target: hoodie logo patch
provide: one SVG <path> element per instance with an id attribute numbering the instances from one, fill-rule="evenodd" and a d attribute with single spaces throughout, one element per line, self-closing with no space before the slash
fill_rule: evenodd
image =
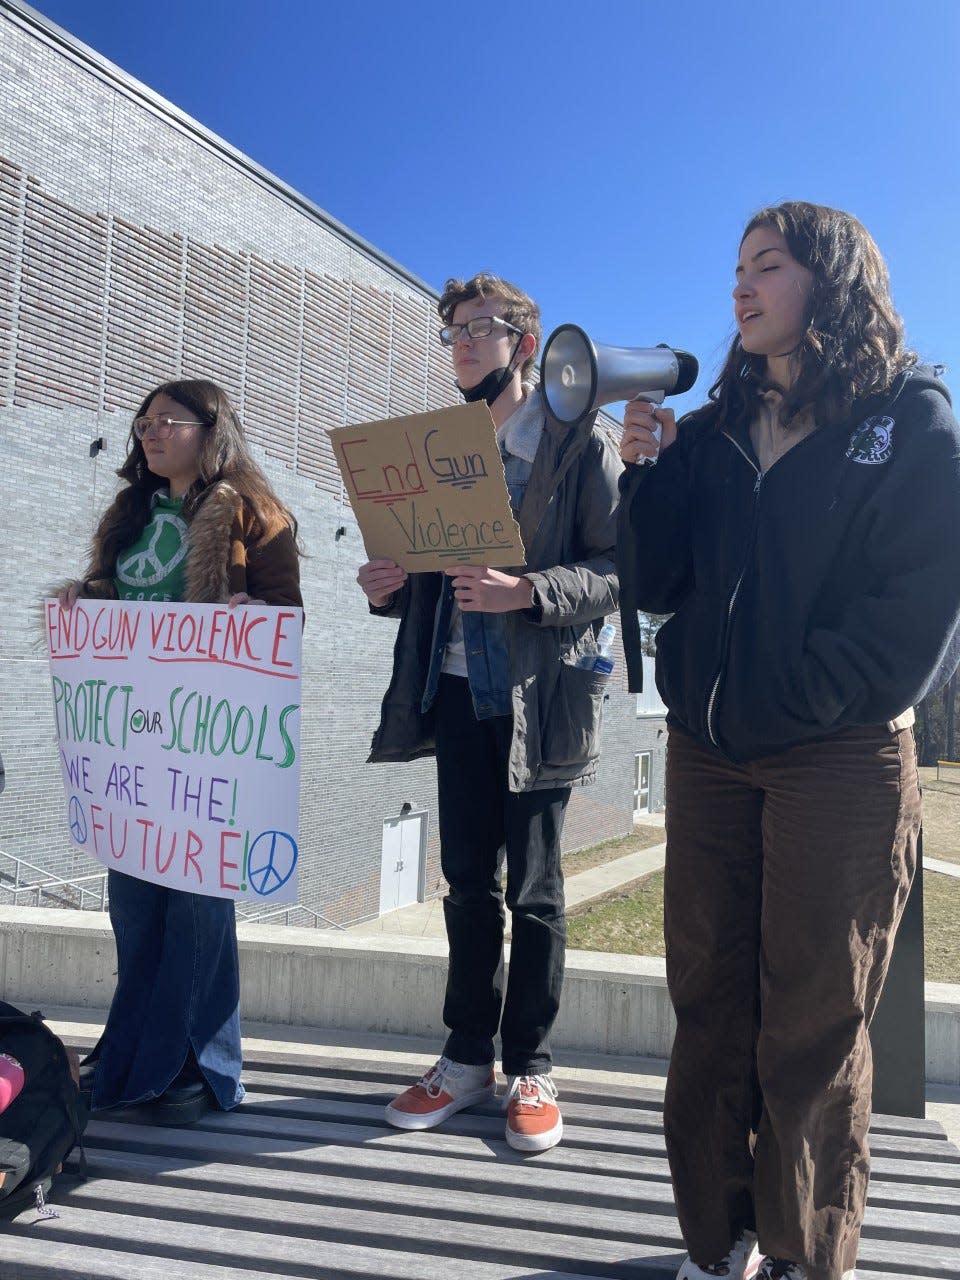
<path id="1" fill-rule="evenodd" d="M 880 465 L 889 461 L 893 451 L 893 431 L 895 420 L 886 416 L 875 416 L 867 419 L 853 432 L 846 453 L 847 458 L 857 463 L 868 465 Z"/>

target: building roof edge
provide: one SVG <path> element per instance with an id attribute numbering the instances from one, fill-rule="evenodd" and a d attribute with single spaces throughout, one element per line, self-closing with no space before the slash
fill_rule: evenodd
<path id="1" fill-rule="evenodd" d="M 172 103 L 22 0 L 0 0 L 0 13 L 59 49 L 79 65 L 115 87 L 207 148 L 246 172 L 308 216 L 320 222 L 370 259 L 432 298 L 440 298 L 436 290 L 288 184 Z"/>

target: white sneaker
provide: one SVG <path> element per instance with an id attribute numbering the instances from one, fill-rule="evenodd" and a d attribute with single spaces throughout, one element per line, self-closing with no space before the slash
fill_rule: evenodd
<path id="1" fill-rule="evenodd" d="M 496 1086 L 493 1064 L 478 1066 L 458 1063 L 442 1056 L 437 1062 L 417 1083 L 406 1090 L 385 1108 L 385 1119 L 393 1126 L 407 1130 L 431 1129 L 441 1123 L 454 1113 L 495 1096 Z"/>
<path id="2" fill-rule="evenodd" d="M 757 1247 L 757 1238 L 754 1232 L 746 1230 L 741 1233 L 726 1257 L 713 1264 L 697 1265 L 688 1257 L 678 1272 L 677 1280 L 715 1280 L 720 1277 L 724 1280 L 751 1280 L 755 1277 L 759 1280 L 758 1269 L 762 1260 Z"/>

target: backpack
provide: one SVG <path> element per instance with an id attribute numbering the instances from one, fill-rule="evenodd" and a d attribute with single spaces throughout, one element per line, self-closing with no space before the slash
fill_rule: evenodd
<path id="1" fill-rule="evenodd" d="M 45 1196 L 67 1155 L 80 1140 L 89 1115 L 72 1074 L 67 1051 L 58 1037 L 45 1025 L 39 1012 L 27 1014 L 0 1000 L 0 1051 L 23 1066 L 23 1086 L 0 1116 L 0 1218 L 11 1218 L 33 1204 L 42 1216 L 59 1216 L 45 1207 Z M 86 1174 L 86 1163 L 80 1146 L 81 1174 Z"/>

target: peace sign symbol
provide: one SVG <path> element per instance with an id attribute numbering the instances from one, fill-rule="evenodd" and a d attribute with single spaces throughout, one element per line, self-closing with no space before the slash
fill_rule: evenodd
<path id="1" fill-rule="evenodd" d="M 74 796 L 70 798 L 69 811 L 69 828 L 74 841 L 79 845 L 85 844 L 88 832 L 85 814 L 81 803 L 78 797 Z"/>
<path id="2" fill-rule="evenodd" d="M 255 892 L 262 896 L 267 896 L 282 887 L 292 875 L 297 863 L 298 849 L 296 841 L 288 833 L 277 831 L 265 831 L 260 834 L 249 849 L 246 878 Z"/>
<path id="3" fill-rule="evenodd" d="M 183 519 L 173 512 L 158 511 L 153 518 L 154 526 L 146 548 L 118 559 L 116 570 L 118 579 L 127 586 L 144 587 L 157 585 L 185 559 L 187 552 L 187 526 Z"/>

